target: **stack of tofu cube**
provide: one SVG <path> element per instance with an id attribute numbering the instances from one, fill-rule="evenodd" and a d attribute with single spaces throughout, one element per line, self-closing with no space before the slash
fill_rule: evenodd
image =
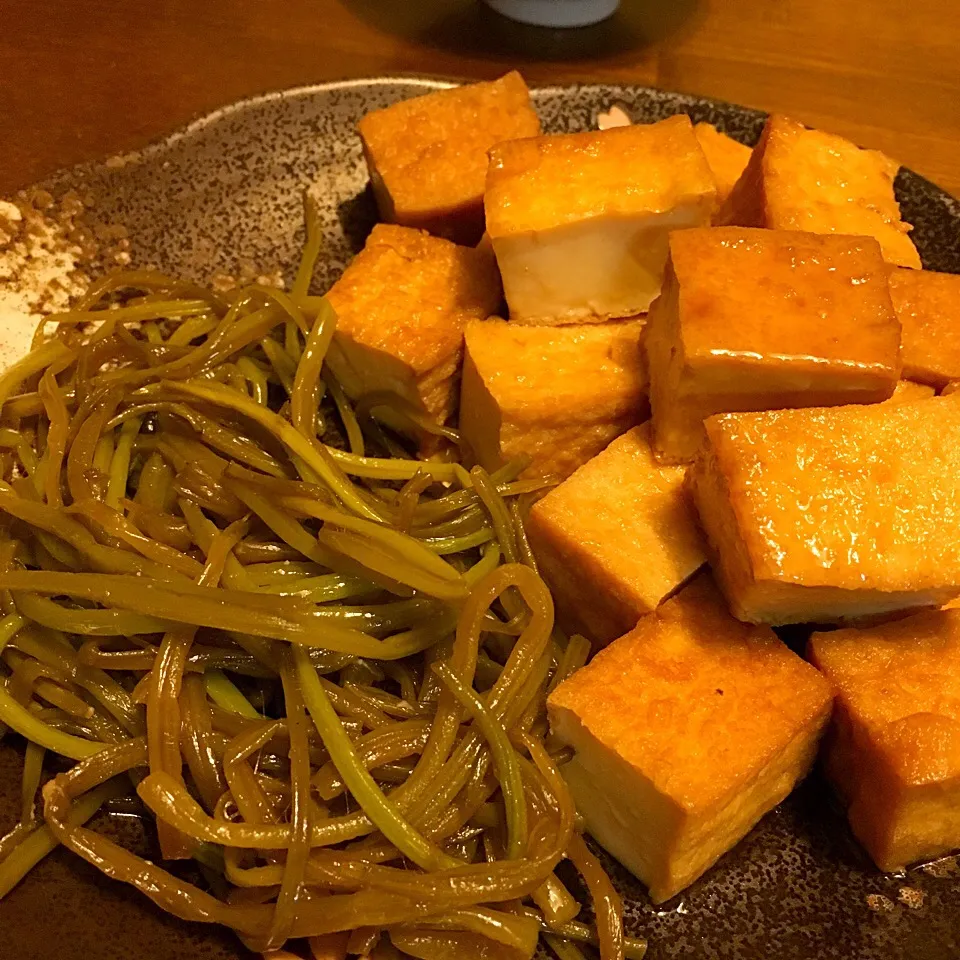
<path id="1" fill-rule="evenodd" d="M 464 457 L 492 472 L 520 458 L 523 475 L 551 477 L 555 485 L 530 510 L 527 533 L 541 574 L 553 591 L 559 625 L 592 641 L 594 659 L 554 690 L 547 704 L 553 733 L 576 752 L 564 771 L 588 831 L 664 901 L 688 887 L 807 775 L 824 732 L 824 769 L 847 804 L 853 830 L 881 869 L 895 869 L 960 847 L 960 610 L 938 609 L 960 595 L 960 352 L 960 277 L 924 271 L 893 193 L 897 165 L 883 155 L 779 116 L 770 117 L 754 150 L 685 115 L 591 132 L 543 136 L 524 81 L 515 72 L 496 81 L 437 92 L 366 115 L 359 128 L 382 221 L 329 295 L 339 320 L 329 364 L 350 396 L 399 396 L 374 412 L 429 454 L 436 449 L 436 426 L 458 422 Z M 803 659 L 779 639 L 772 626 L 818 624 Z"/>

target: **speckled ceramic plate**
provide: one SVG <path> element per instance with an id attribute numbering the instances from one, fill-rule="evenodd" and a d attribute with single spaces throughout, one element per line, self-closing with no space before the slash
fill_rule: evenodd
<path id="1" fill-rule="evenodd" d="M 133 263 L 206 280 L 218 273 L 290 274 L 302 242 L 302 190 L 311 185 L 321 201 L 328 238 L 324 265 L 314 280 L 318 291 L 328 285 L 362 241 L 376 214 L 353 125 L 367 111 L 447 84 L 428 79 L 382 78 L 298 89 L 248 100 L 214 113 L 145 150 L 57 175 L 40 185 L 56 195 L 75 187 L 91 196 L 100 219 L 127 227 Z M 640 885 L 613 862 L 607 864 L 626 900 L 629 932 L 650 938 L 650 957 L 835 960 L 943 960 L 960 957 L 960 873 L 954 859 L 894 877 L 879 874 L 853 842 L 825 787 L 814 776 L 681 897 L 658 908 L 651 905 Z M 188 957 L 227 960 L 248 956 L 229 933 L 168 919 L 132 889 L 104 879 L 85 863 L 59 852 L 0 904 L 0 958 L 14 960 L 171 960 Z M 654 121 L 678 112 L 713 122 L 743 142 L 754 142 L 764 119 L 759 112 L 700 98 L 636 87 L 584 86 L 544 88 L 533 95 L 548 131 L 573 131 L 593 126 L 598 110 L 620 102 L 638 121 Z M 960 204 L 917 175 L 904 170 L 897 180 L 898 198 L 927 268 L 960 272 Z M 0 831 L 11 826 L 19 803 L 20 755 L 17 743 L 0 742 Z M 108 825 L 147 854 L 152 844 L 134 819 Z"/>

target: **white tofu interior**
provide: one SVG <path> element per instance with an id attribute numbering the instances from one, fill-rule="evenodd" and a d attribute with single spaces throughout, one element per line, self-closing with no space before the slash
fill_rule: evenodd
<path id="1" fill-rule="evenodd" d="M 500 237 L 493 240 L 512 320 L 530 323 L 569 323 L 629 316 L 646 311 L 660 291 L 667 254 L 668 231 L 701 225 L 706 216 L 700 202 L 692 202 L 663 213 L 646 213 L 630 216 L 601 216 L 548 230 Z"/>

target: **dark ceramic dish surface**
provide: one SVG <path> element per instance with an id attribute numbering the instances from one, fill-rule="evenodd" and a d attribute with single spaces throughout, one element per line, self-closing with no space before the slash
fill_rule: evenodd
<path id="1" fill-rule="evenodd" d="M 325 255 L 313 283 L 321 293 L 360 246 L 376 215 L 354 126 L 364 112 L 449 84 L 421 78 L 378 78 L 297 89 L 250 99 L 216 112 L 142 151 L 57 174 L 39 185 L 57 195 L 74 188 L 91 196 L 99 219 L 128 228 L 133 266 L 152 266 L 200 280 L 250 267 L 262 275 L 280 271 L 289 282 L 302 242 L 302 192 L 310 187 L 320 204 L 326 233 Z M 960 957 L 960 870 L 954 857 L 895 877 L 878 873 L 852 839 L 826 788 L 815 774 L 689 890 L 661 907 L 651 905 L 642 886 L 608 857 L 604 859 L 625 900 L 627 931 L 650 939 L 650 957 L 827 960 L 945 960 Z M 225 960 L 249 957 L 230 932 L 181 922 L 166 916 L 133 889 L 100 876 L 93 868 L 61 850 L 52 855 L 0 904 L 0 960 L 172 960 L 186 957 Z M 764 119 L 760 112 L 711 100 L 638 87 L 594 86 L 540 88 L 533 96 L 548 132 L 577 131 L 595 126 L 597 112 L 619 102 L 638 121 L 654 121 L 679 112 L 711 122 L 747 144 L 755 142 Z M 914 172 L 902 171 L 896 184 L 899 199 L 926 268 L 960 273 L 960 204 Z M 18 813 L 22 745 L 9 737 L 0 743 L 0 832 L 10 829 Z M 99 820 L 100 825 L 146 856 L 154 855 L 151 836 L 135 815 Z"/>

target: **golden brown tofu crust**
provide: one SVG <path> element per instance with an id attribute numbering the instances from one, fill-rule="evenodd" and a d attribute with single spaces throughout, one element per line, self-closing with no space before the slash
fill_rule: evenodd
<path id="1" fill-rule="evenodd" d="M 935 389 L 931 386 L 908 380 L 899 380 L 892 396 L 883 402 L 888 404 L 905 403 L 928 399 L 935 395 Z"/>
<path id="2" fill-rule="evenodd" d="M 461 246 L 419 230 L 387 224 L 375 225 L 366 243 L 327 295 L 337 315 L 337 334 L 397 357 L 418 373 L 429 371 L 462 350 L 463 330 L 471 319 L 482 319 L 495 311 L 501 299 L 495 265 L 488 253 Z"/>
<path id="3" fill-rule="evenodd" d="M 837 687 L 837 709 L 827 745 L 826 769 L 848 804 L 852 828 L 882 869 L 898 869 L 915 860 L 935 857 L 960 846 L 960 610 L 926 612 L 881 626 L 813 634 L 809 643 L 809 656 Z"/>
<path id="4" fill-rule="evenodd" d="M 599 652 L 588 665 L 558 686 L 548 699 L 548 712 L 571 711 L 592 736 L 611 749 L 691 815 L 706 815 L 729 800 L 804 729 L 821 729 L 828 719 L 832 696 L 831 687 L 817 671 L 790 650 L 769 628 L 746 625 L 729 616 L 725 603 L 707 576 L 700 577 L 625 635 Z"/>
<path id="5" fill-rule="evenodd" d="M 841 137 L 809 129 L 785 116 L 771 115 L 746 168 L 716 218 L 717 224 L 764 227 L 775 229 L 873 236 L 878 240 L 888 263 L 920 269 L 920 258 L 908 234 L 911 227 L 902 221 L 892 185 L 900 165 L 878 151 L 862 149 Z"/>
<path id="6" fill-rule="evenodd" d="M 465 332 L 466 354 L 461 396 L 461 434 L 473 459 L 490 471 L 517 457 L 531 458 L 523 475 L 565 478 L 586 461 L 597 455 L 616 437 L 647 417 L 646 379 L 638 344 L 643 321 L 627 321 L 560 327 L 531 327 L 493 319 L 469 324 Z"/>
<path id="7" fill-rule="evenodd" d="M 746 167 L 752 152 L 751 148 L 720 132 L 713 124 L 702 122 L 694 126 L 695 135 L 705 155 L 716 183 L 718 207 L 724 203 Z"/>
<path id="8" fill-rule="evenodd" d="M 690 229 L 671 234 L 670 257 L 679 291 L 680 327 L 685 358 L 720 365 L 733 357 L 740 363 L 753 361 L 755 356 L 816 367 L 832 362 L 864 371 L 877 370 L 884 382 L 896 380 L 901 331 L 889 296 L 887 269 L 876 241 L 867 237 L 827 236 L 801 232 L 730 227 Z"/>
<path id="9" fill-rule="evenodd" d="M 889 282 L 892 301 L 902 327 L 902 352 L 904 376 L 930 385 L 939 389 L 952 380 L 960 378 L 960 275 L 898 268 L 891 271 Z"/>
<path id="10" fill-rule="evenodd" d="M 491 150 L 485 198 L 487 232 L 494 238 L 541 231 L 588 219 L 666 212 L 683 203 L 702 201 L 712 203 L 716 193 L 713 177 L 687 116 L 675 116 L 659 122 L 597 131 L 519 139 L 497 145 Z"/>
<path id="11" fill-rule="evenodd" d="M 559 622 L 569 631 L 582 633 L 598 646 L 609 642 L 627 631 L 698 570 L 706 558 L 692 504 L 683 485 L 684 468 L 658 466 L 653 458 L 647 425 L 628 431 L 532 507 L 526 531 L 543 576 L 553 592 Z"/>
<path id="12" fill-rule="evenodd" d="M 378 223 L 365 245 L 327 295 L 337 315 L 337 329 L 330 361 L 358 367 L 362 386 L 355 386 L 338 371 L 345 389 L 352 394 L 385 390 L 404 393 L 396 384 L 407 383 L 405 398 L 442 423 L 455 410 L 465 325 L 471 320 L 484 318 L 498 307 L 501 287 L 490 250 L 462 247 L 415 229 Z"/>
<path id="13" fill-rule="evenodd" d="M 540 121 L 531 104 L 527 87 L 520 74 L 514 71 L 497 80 L 467 85 L 416 97 L 367 114 L 358 125 L 381 214 L 385 220 L 423 229 L 467 243 L 475 243 L 483 231 L 483 199 L 489 149 L 501 141 L 534 136 L 540 133 Z"/>
<path id="14" fill-rule="evenodd" d="M 721 412 L 882 401 L 892 394 L 899 376 L 900 327 L 890 301 L 886 267 L 875 239 L 736 227 L 688 229 L 670 234 L 670 253 L 663 294 L 652 310 L 645 339 L 649 361 L 656 449 L 667 463 L 691 459 L 700 442 L 704 417 Z"/>
<path id="15" fill-rule="evenodd" d="M 960 398 L 940 397 L 909 403 L 726 414 L 705 421 L 706 443 L 691 473 L 695 501 L 717 562 L 716 571 L 737 616 L 769 622 L 834 621 L 854 616 L 945 602 L 960 590 Z M 776 619 L 777 611 L 790 610 L 790 619 Z"/>

